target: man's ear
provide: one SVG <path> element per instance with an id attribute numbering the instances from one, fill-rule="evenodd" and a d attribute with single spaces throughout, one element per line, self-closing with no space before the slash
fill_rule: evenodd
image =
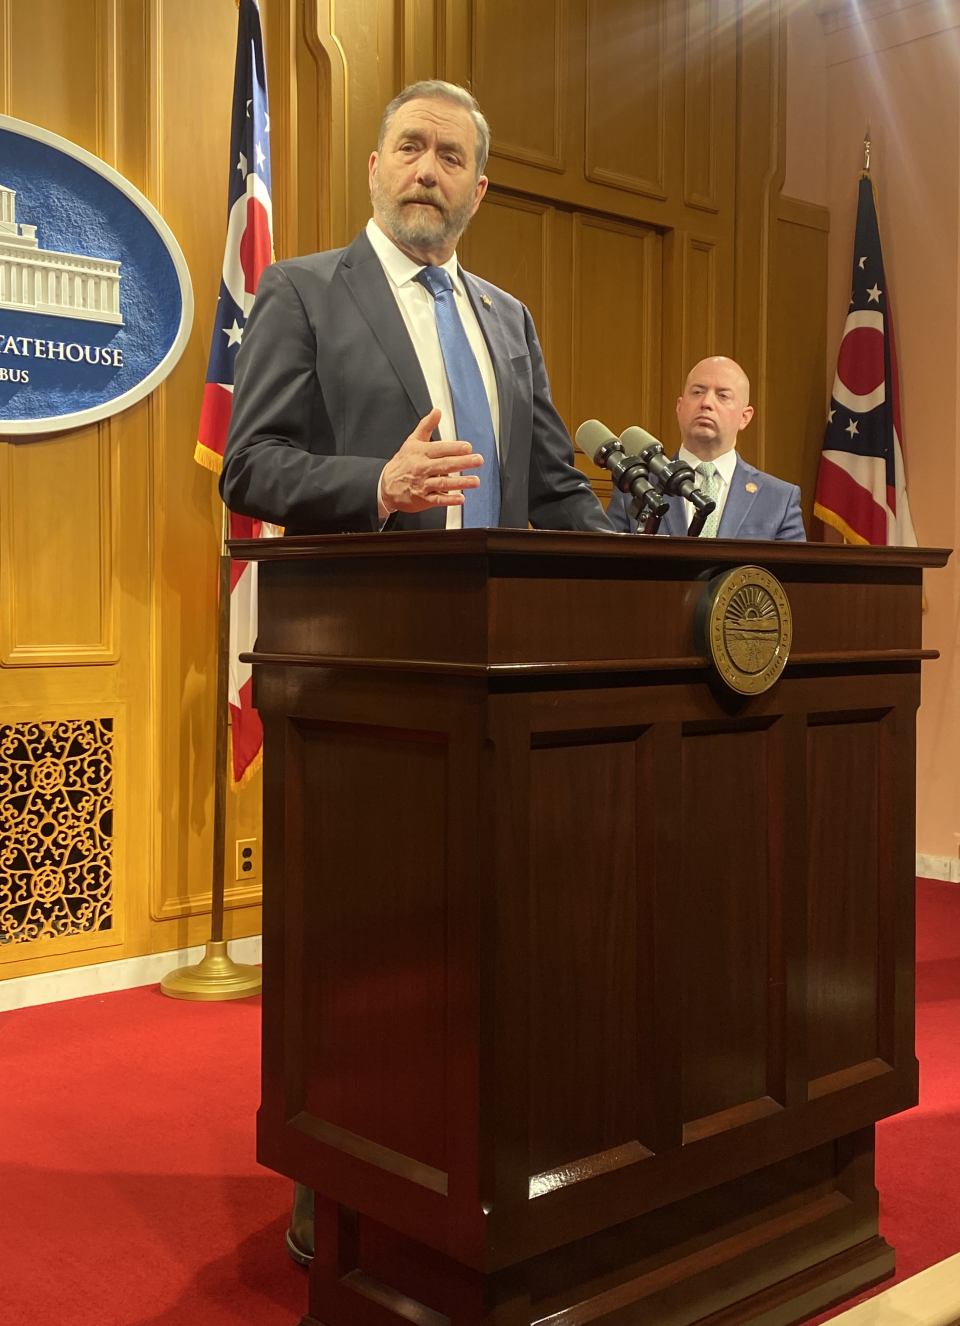
<path id="1" fill-rule="evenodd" d="M 481 176 L 477 181 L 474 204 L 471 214 L 471 219 L 475 215 L 478 208 L 487 191 L 489 181 L 486 176 Z"/>
<path id="2" fill-rule="evenodd" d="M 747 405 L 743 410 L 742 419 L 739 427 L 739 431 L 745 429 L 752 419 L 755 412 L 753 406 Z"/>
<path id="3" fill-rule="evenodd" d="M 377 151 L 373 151 L 371 154 L 368 165 L 368 178 L 370 186 L 372 187 L 375 173 L 378 161 L 378 155 Z"/>

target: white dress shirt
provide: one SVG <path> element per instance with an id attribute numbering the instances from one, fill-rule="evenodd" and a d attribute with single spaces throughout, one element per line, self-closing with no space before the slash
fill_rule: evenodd
<path id="1" fill-rule="evenodd" d="M 718 488 L 717 501 L 718 522 L 721 517 L 731 485 L 737 461 L 737 449 L 733 447 L 712 461 L 716 471 L 716 480 Z M 677 457 L 688 464 L 696 471 L 696 467 L 704 462 L 682 444 Z M 686 523 L 688 530 L 694 514 L 694 507 L 689 501 L 684 500 Z M 703 482 L 703 475 L 696 474 L 696 487 L 701 489 Z"/>
<path id="2" fill-rule="evenodd" d="M 415 278 L 424 267 L 404 254 L 371 219 L 367 224 L 366 233 L 384 269 L 423 372 L 432 405 L 442 411 L 438 429 L 441 440 L 456 441 L 457 435 L 452 400 L 436 325 L 433 296 Z M 452 279 L 457 309 L 478 364 L 490 407 L 498 455 L 500 448 L 500 425 L 497 386 L 491 357 L 459 272 L 456 254 L 443 267 Z M 462 528 L 462 506 L 446 507 L 448 529 Z"/>

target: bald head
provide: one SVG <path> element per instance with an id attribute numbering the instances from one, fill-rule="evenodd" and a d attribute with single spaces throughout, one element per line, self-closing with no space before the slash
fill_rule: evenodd
<path id="1" fill-rule="evenodd" d="M 750 383 L 747 374 L 737 362 L 725 356 L 713 356 L 702 360 L 691 369 L 686 378 L 684 391 L 695 380 L 708 376 L 712 378 L 722 377 L 726 382 L 738 384 L 739 396 L 744 406 L 749 405 Z"/>
<path id="2" fill-rule="evenodd" d="M 684 446 L 702 460 L 712 460 L 735 447 L 739 433 L 749 424 L 754 412 L 749 404 L 750 382 L 742 367 L 733 360 L 724 356 L 715 356 L 700 361 L 689 371 L 682 396 L 677 401 L 677 417 Z"/>

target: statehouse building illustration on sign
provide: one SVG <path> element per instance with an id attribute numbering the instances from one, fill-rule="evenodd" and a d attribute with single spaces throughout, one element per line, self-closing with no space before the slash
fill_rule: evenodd
<path id="1" fill-rule="evenodd" d="M 122 324 L 120 305 L 120 262 L 40 249 L 36 225 L 18 224 L 16 217 L 16 191 L 6 187 L 0 179 L 0 306 L 70 317 Z"/>
<path id="2" fill-rule="evenodd" d="M 189 338 L 193 315 L 192 289 L 185 259 L 172 232 L 149 201 L 119 173 L 83 149 L 39 127 L 0 114 L 0 434 L 30 435 L 60 431 L 93 422 L 130 406 L 153 390 L 172 371 Z"/>

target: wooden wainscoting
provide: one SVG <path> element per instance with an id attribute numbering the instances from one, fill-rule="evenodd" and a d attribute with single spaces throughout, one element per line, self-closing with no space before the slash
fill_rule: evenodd
<path id="1" fill-rule="evenodd" d="M 47 921 L 37 935 L 0 889 L 0 977 L 15 976 L 201 942 L 207 936 L 212 845 L 215 639 L 219 517 L 214 478 L 192 458 L 222 260 L 236 23 L 235 4 L 157 0 L 0 0 L 0 110 L 50 129 L 100 156 L 145 192 L 171 226 L 187 257 L 197 301 L 193 336 L 176 370 L 149 399 L 101 424 L 45 438 L 0 440 L 0 723 L 6 763 L 45 762 L 32 778 L 94 780 L 99 827 L 87 844 L 97 867 L 88 889 L 95 906 L 79 925 L 54 906 L 32 908 Z M 243 838 L 260 836 L 259 782 L 229 799 L 229 832 Z M 258 895 L 247 883 L 232 893 L 227 933 L 255 933 L 260 929 Z M 100 775 L 82 768 L 84 732 L 109 732 L 109 762 Z M 57 889 L 24 858 L 19 862 L 37 903 Z M 72 731 L 76 749 L 60 749 Z M 33 734 L 47 731 L 49 750 Z"/>

